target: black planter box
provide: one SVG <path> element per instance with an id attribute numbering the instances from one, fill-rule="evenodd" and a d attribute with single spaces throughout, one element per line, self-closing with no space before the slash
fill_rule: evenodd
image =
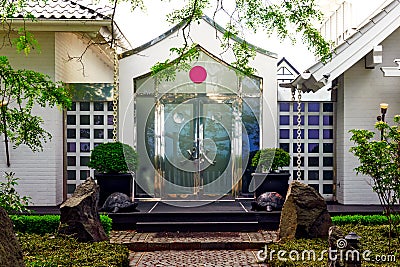
<path id="1" fill-rule="evenodd" d="M 252 173 L 253 179 L 251 188 L 254 193 L 256 199 L 260 195 L 265 192 L 276 192 L 280 194 L 285 198 L 288 190 L 290 173 L 288 172 L 282 172 L 278 173 Z"/>
<path id="2" fill-rule="evenodd" d="M 95 178 L 100 188 L 99 201 L 100 208 L 104 203 L 108 196 L 115 192 L 120 192 L 125 194 L 132 198 L 132 192 L 133 178 L 132 174 L 126 173 L 119 174 L 95 174 Z"/>

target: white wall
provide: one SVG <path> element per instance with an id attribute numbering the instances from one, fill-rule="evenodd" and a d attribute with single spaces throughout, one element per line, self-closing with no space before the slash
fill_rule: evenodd
<path id="1" fill-rule="evenodd" d="M 59 185 L 63 178 L 63 170 L 62 161 L 63 157 L 62 134 L 62 112 L 56 108 L 34 108 L 33 114 L 41 116 L 44 120 L 44 128 L 51 133 L 53 137 L 52 141 L 44 144 L 44 148 L 42 152 L 33 153 L 30 149 L 23 145 L 16 149 L 12 149 L 12 144 L 9 144 L 10 150 L 10 159 L 11 165 L 8 169 L 6 165 L 5 155 L 4 136 L 1 134 L 0 149 L 0 171 L 2 175 L 4 171 L 11 172 L 15 172 L 15 177 L 22 178 L 19 182 L 18 191 L 21 195 L 26 195 L 32 197 L 33 204 L 38 205 L 52 205 L 59 204 L 62 200 L 62 189 Z M 32 51 L 30 55 L 18 54 L 13 47 L 1 48 L 1 54 L 9 57 L 10 62 L 14 68 L 30 69 L 47 74 L 53 79 L 55 75 L 54 63 L 55 55 L 54 47 L 55 39 L 54 33 L 43 33 L 33 32 L 40 45 L 42 52 Z"/>
<path id="2" fill-rule="evenodd" d="M 80 33 L 70 33 L 60 32 L 55 34 L 55 38 L 56 46 L 55 51 L 56 55 L 55 62 L 56 80 L 62 81 L 66 83 L 113 83 L 113 57 L 110 50 L 99 56 L 100 50 L 97 46 L 89 46 L 88 49 L 89 40 Z M 76 58 L 72 59 L 68 59 L 71 57 L 79 57 L 82 56 L 82 65 Z"/>
<path id="3" fill-rule="evenodd" d="M 338 149 L 338 177 L 344 181 L 341 184 L 339 199 L 345 204 L 379 204 L 376 194 L 372 190 L 370 184 L 372 180 L 368 177 L 360 175 L 356 175 L 354 168 L 358 166 L 358 160 L 348 151 L 353 144 L 350 140 L 351 134 L 347 132 L 351 129 L 363 129 L 374 130 L 374 125 L 377 117 L 380 113 L 379 103 L 385 102 L 389 104 L 387 119 L 389 123 L 393 123 L 393 116 L 399 113 L 400 107 L 400 77 L 383 77 L 383 73 L 380 69 L 381 66 L 394 66 L 393 59 L 400 57 L 400 50 L 397 45 L 400 41 L 400 31 L 396 30 L 393 34 L 382 43 L 383 47 L 383 64 L 373 69 L 364 69 L 364 59 L 361 60 L 347 71 L 344 73 L 344 85 L 345 89 L 342 96 L 338 100 L 338 116 L 343 112 L 343 118 L 338 117 L 338 126 L 339 126 L 337 139 Z M 375 134 L 379 139 L 379 132 Z"/>

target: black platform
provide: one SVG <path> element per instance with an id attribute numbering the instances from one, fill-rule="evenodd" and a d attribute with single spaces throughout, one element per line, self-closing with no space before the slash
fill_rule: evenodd
<path id="1" fill-rule="evenodd" d="M 198 201 L 139 201 L 138 206 L 139 212 L 129 213 L 108 213 L 113 220 L 113 230 L 136 230 L 140 232 L 181 231 L 188 231 L 193 232 L 206 231 L 210 232 L 215 231 L 256 231 L 261 229 L 266 230 L 277 230 L 279 225 L 280 211 L 264 212 L 259 212 L 251 211 L 251 199 L 247 200 L 206 202 Z M 331 216 L 351 214 L 382 214 L 382 207 L 378 205 L 350 205 L 328 204 L 328 209 Z M 31 207 L 38 214 L 60 214 L 58 207 Z"/>

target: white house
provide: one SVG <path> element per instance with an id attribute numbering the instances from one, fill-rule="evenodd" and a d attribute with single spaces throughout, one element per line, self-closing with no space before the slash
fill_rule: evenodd
<path id="1" fill-rule="evenodd" d="M 110 18 L 95 10 L 78 4 L 73 1 L 52 0 L 40 7 L 36 2 L 27 8 L 38 20 L 34 22 L 25 21 L 19 16 L 11 20 L 11 29 L 16 32 L 24 23 L 26 27 L 40 43 L 40 51 L 32 51 L 29 56 L 17 53 L 15 47 L 9 46 L 6 39 L 0 50 L 0 55 L 7 55 L 13 68 L 31 69 L 47 74 L 55 81 L 62 81 L 68 84 L 81 84 L 92 85 L 92 87 L 109 89 L 113 82 L 113 51 L 106 45 L 88 45 L 92 42 L 105 42 L 111 35 L 112 28 Z M 35 113 L 43 117 L 45 122 L 44 126 L 52 135 L 52 140 L 44 145 L 43 152 L 34 153 L 24 146 L 10 150 L 10 157 L 11 167 L 7 167 L 5 157 L 5 145 L 0 145 L 0 172 L 11 171 L 15 172 L 15 176 L 20 178 L 18 189 L 21 195 L 31 196 L 34 205 L 54 205 L 59 204 L 67 197 L 67 190 L 72 191 L 83 176 L 85 169 L 79 169 L 79 163 L 86 163 L 78 158 L 82 155 L 89 156 L 88 147 L 93 146 L 93 142 L 77 148 L 69 141 L 68 150 L 66 140 L 76 140 L 79 136 L 84 137 L 88 130 L 74 126 L 68 127 L 66 121 L 78 123 L 88 119 L 90 124 L 96 114 L 99 118 L 108 112 L 104 107 L 102 111 L 94 111 L 92 106 L 88 111 L 83 111 L 75 117 L 71 115 L 66 116 L 65 111 L 54 108 L 37 109 Z M 114 30 L 122 48 L 131 49 L 115 25 Z M 7 33 L 2 26 L 0 32 L 1 40 Z M 103 135 L 97 142 L 108 141 L 107 136 Z M 97 127 L 106 131 L 109 126 L 105 124 Z M 66 166 L 70 163 L 79 162 L 74 166 Z M 75 57 L 82 57 L 82 61 L 78 62 Z M 0 143 L 4 144 L 4 138 L 2 134 Z M 79 97 L 78 93 L 73 97 Z M 102 99 L 106 101 L 111 99 Z"/>
<path id="2" fill-rule="evenodd" d="M 400 37 L 400 1 L 392 1 L 378 11 L 364 23 L 358 27 L 352 35 L 348 37 L 336 48 L 331 61 L 325 64 L 318 62 L 307 70 L 311 75 L 305 78 L 300 75 L 290 84 L 295 88 L 300 88 L 306 92 L 316 92 L 325 85 L 333 91 L 336 98 L 336 104 L 335 119 L 336 123 L 334 135 L 335 143 L 335 179 L 336 197 L 339 203 L 348 204 L 379 204 L 376 194 L 371 191 L 371 178 L 355 174 L 354 168 L 358 165 L 358 161 L 349 151 L 351 145 L 349 129 L 364 129 L 373 130 L 377 115 L 380 115 L 380 103 L 388 103 L 389 107 L 387 115 L 387 122 L 392 121 L 393 116 L 399 113 L 400 101 L 398 92 L 400 81 L 400 73 L 396 59 L 398 59 L 400 51 L 398 45 Z"/>
<path id="3" fill-rule="evenodd" d="M 235 60 L 231 52 L 224 52 L 215 36 L 221 36 L 224 30 L 207 17 L 191 27 L 192 40 L 197 44 L 198 56 L 182 69 L 174 73 L 175 79 L 167 80 L 163 74 L 151 75 L 150 70 L 153 65 L 171 58 L 170 48 L 183 46 L 182 25 L 178 25 L 159 37 L 133 50 L 114 25 L 120 47 L 118 121 L 119 140 L 135 147 L 140 155 L 140 167 L 136 174 L 134 195 L 137 199 L 164 200 L 213 200 L 223 196 L 232 199 L 249 196 L 250 175 L 247 168 L 252 152 L 260 148 L 280 146 L 292 154 L 293 159 L 289 169 L 295 179 L 297 148 L 297 104 L 292 101 L 291 88 L 299 88 L 304 91 L 300 117 L 301 131 L 300 146 L 302 180 L 317 189 L 328 200 L 335 200 L 344 204 L 378 204 L 377 197 L 371 190 L 369 177 L 357 176 L 354 171 L 357 161 L 348 151 L 351 145 L 349 130 L 355 128 L 372 129 L 379 111 L 379 102 L 389 103 L 388 121 L 400 106 L 396 90 L 400 77 L 398 66 L 392 61 L 399 58 L 397 45 L 399 37 L 400 2 L 395 0 L 357 29 L 354 34 L 346 33 L 336 49 L 333 59 L 327 64 L 318 63 L 308 69 L 310 74 L 302 75 L 286 60 L 278 62 L 276 54 L 254 46 L 256 56 L 250 65 L 257 70 L 256 75 L 244 76 L 229 64 Z M 13 47 L 1 47 L 0 53 L 9 57 L 14 68 L 32 69 L 48 74 L 56 81 L 64 81 L 73 91 L 74 104 L 70 110 L 38 109 L 36 113 L 44 118 L 46 129 L 52 133 L 53 139 L 45 145 L 43 152 L 35 153 L 24 147 L 11 151 L 11 168 L 7 168 L 4 160 L 0 161 L 1 171 L 14 171 L 21 179 L 18 189 L 21 194 L 31 196 L 34 205 L 58 205 L 87 177 L 94 174 L 87 166 L 91 150 L 96 144 L 111 141 L 113 136 L 113 98 L 114 68 L 113 51 L 106 46 L 89 45 L 92 41 L 109 40 L 112 31 L 110 18 L 95 9 L 76 4 L 72 1 L 53 0 L 47 2 L 47 6 L 30 6 L 38 21 L 25 23 L 41 44 L 41 53 L 32 52 L 28 57 L 18 54 Z M 12 24 L 15 29 L 24 22 L 17 17 Z M 277 80 L 286 83 L 286 87 L 277 87 Z M 0 155 L 4 155 L 4 146 L 0 146 Z M 82 63 L 75 59 L 82 55 Z"/>

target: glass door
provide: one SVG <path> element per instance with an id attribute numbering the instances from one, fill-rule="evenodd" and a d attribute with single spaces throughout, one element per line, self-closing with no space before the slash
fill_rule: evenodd
<path id="1" fill-rule="evenodd" d="M 233 121 L 232 102 L 225 98 L 198 96 L 188 99 L 183 99 L 175 95 L 171 97 L 165 96 L 161 99 L 161 105 L 159 114 L 163 132 L 161 132 L 160 151 L 163 155 L 162 171 L 161 197 L 165 199 L 208 199 L 222 196 L 230 193 L 233 185 L 232 170 L 232 139 Z"/>

